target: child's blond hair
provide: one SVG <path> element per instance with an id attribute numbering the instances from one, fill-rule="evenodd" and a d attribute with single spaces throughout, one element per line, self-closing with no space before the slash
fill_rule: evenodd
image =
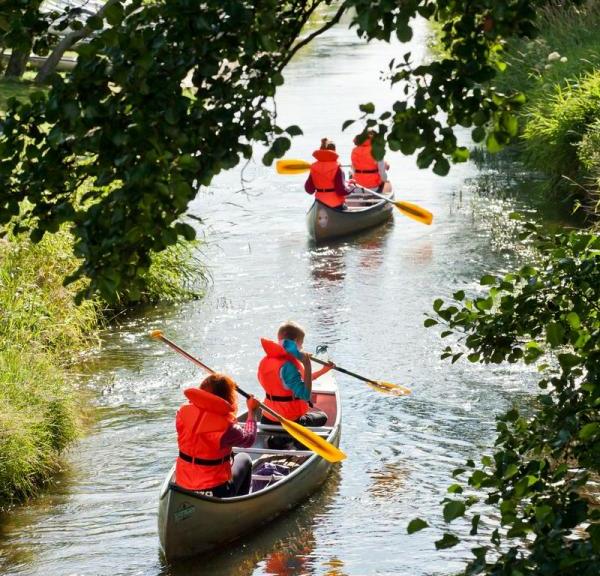
<path id="1" fill-rule="evenodd" d="M 278 340 L 282 340 L 286 339 L 293 340 L 297 340 L 300 338 L 304 338 L 305 332 L 303 328 L 298 324 L 292 321 L 288 321 L 280 325 L 277 334 Z"/>

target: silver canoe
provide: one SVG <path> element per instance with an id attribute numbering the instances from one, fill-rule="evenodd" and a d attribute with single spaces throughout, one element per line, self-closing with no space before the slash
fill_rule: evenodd
<path id="1" fill-rule="evenodd" d="M 384 223 L 392 217 L 393 211 L 393 205 L 359 189 L 355 189 L 346 199 L 347 210 L 335 210 L 315 200 L 307 215 L 307 224 L 310 237 L 313 241 L 318 242 L 352 234 Z M 393 191 L 387 198 L 393 199 Z"/>
<path id="2" fill-rule="evenodd" d="M 312 452 L 305 450 L 274 450 L 266 447 L 267 437 L 282 430 L 279 426 L 259 425 L 257 440 L 252 448 L 234 450 L 248 453 L 255 464 L 259 459 L 263 461 L 273 456 L 292 457 L 300 463 L 289 475 L 267 487 L 244 496 L 222 499 L 201 495 L 178 487 L 174 482 L 174 466 L 169 472 L 160 492 L 159 501 L 158 527 L 161 550 L 168 562 L 200 554 L 220 547 L 240 537 L 297 505 L 320 487 L 326 479 L 332 464 Z M 314 383 L 312 400 L 315 406 L 327 413 L 328 421 L 323 427 L 311 429 L 338 447 L 341 433 L 341 407 L 338 389 L 332 376 L 329 372 Z M 245 414 L 238 419 L 244 420 Z"/>

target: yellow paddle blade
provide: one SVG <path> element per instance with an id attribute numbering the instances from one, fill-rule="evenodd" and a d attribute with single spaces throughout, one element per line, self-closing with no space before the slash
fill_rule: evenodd
<path id="1" fill-rule="evenodd" d="M 152 330 L 149 334 L 150 337 L 154 339 L 161 339 L 163 336 L 164 335 L 162 331 L 160 330 Z"/>
<path id="2" fill-rule="evenodd" d="M 403 396 L 411 394 L 411 390 L 408 388 L 401 385 L 393 384 L 388 382 L 382 381 L 368 381 L 367 384 L 377 391 L 397 396 Z"/>
<path id="3" fill-rule="evenodd" d="M 309 449 L 330 462 L 338 462 L 346 458 L 346 454 L 332 444 L 308 429 L 297 423 L 279 416 L 279 420 L 283 428 L 293 437 Z"/>
<path id="4" fill-rule="evenodd" d="M 433 218 L 433 214 L 427 210 L 415 204 L 409 202 L 403 201 L 395 201 L 394 204 L 401 212 L 410 218 L 419 222 L 423 223 L 427 225 L 431 225 Z"/>
<path id="5" fill-rule="evenodd" d="M 279 174 L 296 174 L 303 173 L 310 170 L 310 165 L 307 161 L 292 159 L 281 159 L 276 162 L 276 169 Z"/>

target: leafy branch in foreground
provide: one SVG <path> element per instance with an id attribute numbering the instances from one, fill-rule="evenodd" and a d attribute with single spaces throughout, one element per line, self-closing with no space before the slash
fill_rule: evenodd
<path id="1" fill-rule="evenodd" d="M 201 185 L 208 185 L 216 174 L 233 167 L 252 154 L 252 141 L 270 145 L 262 161 L 268 165 L 288 151 L 291 137 L 302 134 L 300 127 L 279 128 L 271 100 L 283 80 L 282 71 L 297 51 L 339 21 L 347 13 L 360 38 L 409 41 L 417 16 L 442 22 L 443 57 L 437 61 L 415 64 L 409 52 L 389 62 L 389 82 L 402 91 L 402 98 L 376 118 L 373 103 L 362 104 L 361 129 L 374 129 L 373 154 L 382 158 L 385 147 L 416 156 L 418 166 L 444 176 L 453 162 L 466 161 L 470 151 L 457 143 L 456 126 L 472 127 L 475 142 L 485 139 L 489 150 L 497 150 L 517 134 L 516 108 L 525 100 L 522 94 L 503 94 L 494 88 L 493 79 L 504 67 L 504 38 L 535 34 L 535 7 L 543 0 L 417 0 L 368 2 L 364 0 L 308 0 L 251 2 L 240 0 L 193 2 L 186 0 L 130 1 L 110 0 L 99 13 L 85 20 L 85 33 L 95 33 L 91 41 L 78 47 L 78 64 L 69 76 L 54 75 L 48 93 L 34 92 L 29 103 L 13 103 L 0 127 L 0 227 L 12 222 L 35 242 L 67 223 L 76 241 L 74 254 L 84 262 L 66 283 L 85 276 L 91 280 L 80 298 L 98 293 L 109 302 L 119 293 L 138 301 L 152 252 L 157 253 L 176 243 L 177 238 L 194 239 L 195 229 L 180 219 Z M 320 6 L 320 26 L 302 39 L 302 28 Z M 184 80 L 193 86 L 184 89 Z"/>
<path id="2" fill-rule="evenodd" d="M 302 133 L 295 125 L 284 131 L 276 125 L 274 113 L 267 104 L 283 80 L 281 71 L 293 51 L 301 29 L 318 5 L 328 2 L 313 1 L 282 3 L 270 0 L 256 8 L 253 4 L 234 0 L 199 4 L 185 0 L 150 3 L 135 1 L 110 5 L 103 15 L 109 26 L 105 28 L 102 17 L 86 21 L 98 31 L 92 41 L 80 47 L 78 65 L 69 77 L 54 76 L 49 93 L 34 93 L 29 104 L 13 103 L 1 127 L 0 148 L 0 185 L 4 191 L 0 206 L 0 224 L 17 221 L 16 232 L 29 231 L 34 242 L 68 222 L 76 239 L 75 254 L 84 260 L 81 266 L 66 282 L 85 276 L 92 279 L 83 297 L 99 292 L 106 301 L 113 301 L 119 292 L 136 301 L 140 297 L 151 254 L 174 244 L 179 236 L 192 240 L 196 234 L 193 227 L 179 219 L 197 193 L 198 186 L 209 184 L 214 175 L 233 166 L 252 153 L 251 140 L 272 143 L 266 160 L 285 154 L 290 144 L 286 136 Z M 184 90 L 181 82 L 190 77 L 194 89 Z"/>
<path id="3" fill-rule="evenodd" d="M 499 511 L 500 521 L 491 533 L 490 544 L 473 548 L 475 558 L 467 565 L 464 574 L 523 575 L 527 574 L 590 576 L 600 573 L 600 496 L 597 482 L 600 471 L 600 236 L 591 233 L 576 231 L 560 235 L 545 235 L 533 224 L 526 224 L 523 237 L 531 237 L 540 251 L 539 261 L 502 277 L 485 275 L 480 284 L 490 287 L 485 295 L 468 300 L 462 290 L 454 294 L 454 303 L 446 305 L 439 299 L 434 304 L 435 316 L 425 320 L 426 326 L 441 324 L 450 332 L 463 332 L 469 361 L 482 363 L 521 362 L 529 364 L 548 356 L 548 363 L 538 366 L 544 377 L 538 382 L 541 389 L 533 415 L 527 417 L 514 407 L 498 419 L 494 455 L 483 457 L 481 468 L 471 461 L 453 473 L 458 477 L 465 475 L 469 491 L 477 493 Z M 480 516 L 469 510 L 478 497 L 462 498 L 463 485 L 455 484 L 449 488 L 452 498 L 445 499 L 444 518 L 446 523 L 468 514 L 471 519 L 471 536 L 478 533 Z M 459 543 L 459 537 L 447 533 L 435 546 L 442 548 Z M 426 528 L 425 522 L 412 520 L 408 532 Z M 456 361 L 461 354 L 448 347 L 443 355 Z"/>

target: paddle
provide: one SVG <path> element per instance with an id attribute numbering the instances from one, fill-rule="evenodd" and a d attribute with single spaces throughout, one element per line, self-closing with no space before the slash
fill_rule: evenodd
<path id="1" fill-rule="evenodd" d="M 432 213 L 416 204 L 404 201 L 396 201 L 386 197 L 371 189 L 356 184 L 354 185 L 392 204 L 401 212 L 408 217 L 414 220 L 427 225 L 431 225 L 433 218 Z M 276 166 L 277 173 L 289 175 L 302 173 L 310 170 L 310 164 L 302 160 L 294 159 L 282 159 L 277 161 Z"/>
<path id="2" fill-rule="evenodd" d="M 427 225 L 431 225 L 433 218 L 433 214 L 424 208 L 412 203 L 405 201 L 396 201 L 392 200 L 372 189 L 364 187 L 354 182 L 354 186 L 355 186 L 383 200 L 392 204 L 402 212 L 403 214 L 412 219 Z"/>
<path id="3" fill-rule="evenodd" d="M 268 413 L 279 421 L 284 430 L 294 438 L 311 450 L 329 462 L 337 462 L 345 459 L 346 455 L 338 448 L 313 432 L 297 423 L 285 418 L 261 402 L 257 400 L 262 410 Z M 160 340 L 177 352 L 198 366 L 211 373 L 214 373 L 214 371 L 164 336 L 161 330 L 153 330 L 150 334 L 150 338 Z M 236 385 L 237 392 L 246 398 L 252 396 Z"/>
<path id="4" fill-rule="evenodd" d="M 401 385 L 393 384 L 389 382 L 374 380 L 372 380 L 335 365 L 332 369 L 353 377 L 365 382 L 377 391 L 398 396 L 402 396 L 411 394 L 411 390 L 408 388 Z M 311 360 L 325 366 L 331 366 L 331 363 L 320 359 L 312 355 L 310 355 Z"/>

